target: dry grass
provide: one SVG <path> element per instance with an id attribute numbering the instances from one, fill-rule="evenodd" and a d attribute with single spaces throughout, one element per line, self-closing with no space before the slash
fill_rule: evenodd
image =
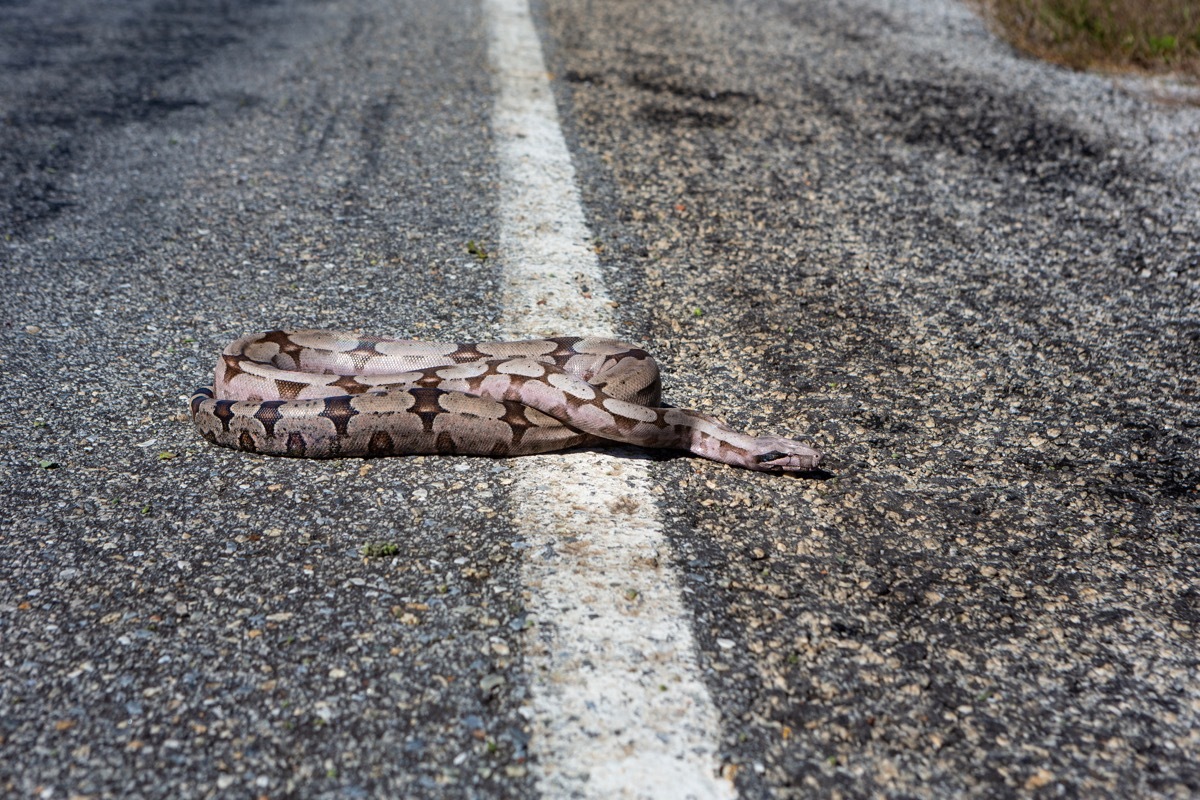
<path id="1" fill-rule="evenodd" d="M 982 0 L 986 13 L 1016 46 L 1033 55 L 1078 69 L 1127 70 L 1152 73 L 1175 73 L 1192 80 L 1200 79 L 1200 0 Z"/>

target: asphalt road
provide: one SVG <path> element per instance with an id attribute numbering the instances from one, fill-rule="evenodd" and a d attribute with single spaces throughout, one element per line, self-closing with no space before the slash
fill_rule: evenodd
<path id="1" fill-rule="evenodd" d="M 1190 796 L 1200 793 L 1200 400 L 1200 108 L 1159 102 L 1139 84 L 1070 73 L 1015 57 L 968 10 L 946 2 L 547 2 L 535 6 L 587 213 L 625 332 L 663 358 L 670 402 L 710 411 L 751 430 L 810 435 L 828 451 L 828 476 L 795 481 L 672 456 L 651 464 L 705 682 L 721 716 L 720 763 L 743 797 Z M 228 339 L 275 326 L 318 326 L 464 340 L 494 336 L 503 317 L 496 261 L 469 254 L 468 241 L 496 248 L 498 180 L 489 131 L 493 87 L 479 8 L 461 2 L 140 0 L 103 2 L 4 2 L 0 33 L 0 341 L 0 790 L 15 797 L 518 797 L 536 792 L 523 653 L 530 643 L 509 462 L 444 456 L 337 462 L 275 460 L 211 448 L 190 429 L 183 402 Z"/>

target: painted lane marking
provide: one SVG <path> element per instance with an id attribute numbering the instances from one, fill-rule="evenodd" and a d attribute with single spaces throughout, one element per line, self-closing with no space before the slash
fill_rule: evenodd
<path id="1" fill-rule="evenodd" d="M 523 578 L 529 593 L 528 607 L 538 621 L 537 638 L 526 653 L 531 686 L 534 767 L 540 792 L 547 797 L 735 798 L 733 784 L 718 774 L 719 716 L 699 675 L 693 641 L 645 463 L 593 452 L 515 459 L 513 500 L 519 534 L 529 545 Z M 504 267 L 506 333 L 513 337 L 561 334 L 614 336 L 611 308 L 595 254 L 527 0 L 483 0 L 489 38 L 489 55 L 498 88 L 492 120 L 501 181 L 499 255 Z"/>

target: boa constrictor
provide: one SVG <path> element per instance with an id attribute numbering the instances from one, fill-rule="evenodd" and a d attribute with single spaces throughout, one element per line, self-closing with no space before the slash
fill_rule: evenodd
<path id="1" fill-rule="evenodd" d="M 319 458 L 418 454 L 527 455 L 585 445 L 619 442 L 649 447 L 683 449 L 712 460 L 758 471 L 799 472 L 816 470 L 822 454 L 805 443 L 772 436 L 754 437 L 731 429 L 710 416 L 691 410 L 659 407 L 661 389 L 658 365 L 644 349 L 612 339 L 571 337 L 466 344 L 400 340 L 317 330 L 275 331 L 244 337 L 226 347 L 216 365 L 213 388 L 199 388 L 190 400 L 192 419 L 204 439 L 219 445 L 262 454 Z"/>

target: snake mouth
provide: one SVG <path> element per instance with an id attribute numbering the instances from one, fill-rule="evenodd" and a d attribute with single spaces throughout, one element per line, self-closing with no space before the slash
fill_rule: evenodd
<path id="1" fill-rule="evenodd" d="M 755 455 L 755 462 L 770 469 L 781 471 L 792 471 L 807 472 L 816 471 L 821 460 L 821 455 L 812 456 L 775 450 Z"/>

